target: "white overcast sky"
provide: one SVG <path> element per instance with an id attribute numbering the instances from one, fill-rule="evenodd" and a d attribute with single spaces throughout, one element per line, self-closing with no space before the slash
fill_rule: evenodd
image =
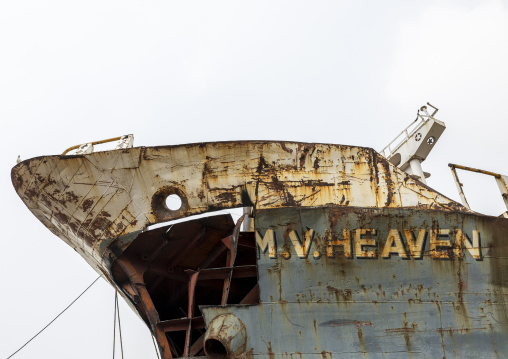
<path id="1" fill-rule="evenodd" d="M 56 1 L 0 0 L 0 170 L 2 237 L 0 272 L 3 278 L 0 299 L 0 359 L 6 358 L 64 308 L 98 276 L 79 256 L 38 222 L 16 195 L 10 181 L 10 170 L 19 154 L 22 159 L 59 153 L 71 145 L 133 133 L 137 147 L 221 140 L 259 139 L 288 140 L 367 146 L 380 150 L 415 118 L 416 109 L 428 101 L 440 109 L 436 117 L 446 123 L 447 129 L 422 167 L 433 174 L 427 184 L 450 197 L 459 200 L 448 166 L 450 162 L 508 174 L 506 155 L 508 80 L 508 1 L 491 0 L 391 1 L 177 1 Z M 101 279 L 80 301 L 14 358 L 108 358 L 112 356 L 113 290 Z M 505 210 L 494 179 L 460 172 L 472 209 L 496 216 Z M 129 358 L 156 358 L 147 328 L 121 301 L 125 357 Z"/>

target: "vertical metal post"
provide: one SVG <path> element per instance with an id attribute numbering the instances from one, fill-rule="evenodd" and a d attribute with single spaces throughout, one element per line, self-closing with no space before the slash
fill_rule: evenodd
<path id="1" fill-rule="evenodd" d="M 251 231 L 252 215 L 252 207 L 243 207 L 244 220 L 243 223 L 243 231 Z"/>
<path id="2" fill-rule="evenodd" d="M 422 181 L 425 185 L 426 183 L 426 182 L 424 174 L 422 169 L 420 160 L 418 158 L 414 158 L 409 161 L 412 173 L 420 177 L 421 183 Z"/>
<path id="3" fill-rule="evenodd" d="M 499 177 L 496 177 L 496 181 L 502 196 L 504 202 L 507 209 L 508 209 L 508 188 L 507 184 L 508 180 L 508 176 L 504 176 L 500 175 Z"/>
<path id="4" fill-rule="evenodd" d="M 190 351 L 192 335 L 192 320 L 194 317 L 195 292 L 195 290 L 199 273 L 194 271 L 188 270 L 190 276 L 188 284 L 188 307 L 187 316 L 189 320 L 188 327 L 186 331 L 185 343 L 183 356 L 188 358 Z"/>
<path id="5" fill-rule="evenodd" d="M 470 207 L 468 203 L 462 188 L 463 184 L 460 182 L 454 166 L 450 166 L 452 173 L 454 179 L 463 205 L 469 209 L 470 209 Z"/>

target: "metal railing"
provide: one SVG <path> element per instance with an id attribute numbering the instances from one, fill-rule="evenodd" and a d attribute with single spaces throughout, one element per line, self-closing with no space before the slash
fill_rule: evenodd
<path id="1" fill-rule="evenodd" d="M 433 108 L 434 110 L 432 114 L 429 114 L 427 110 L 427 106 L 423 106 L 417 110 L 417 116 L 415 120 L 395 137 L 388 145 L 383 148 L 380 152 L 385 158 L 389 158 L 406 142 L 416 133 L 427 123 L 429 119 L 434 119 L 434 115 L 437 113 L 438 109 L 427 102 L 427 105 Z M 392 144 L 397 142 L 397 144 L 392 150 Z"/>
<path id="2" fill-rule="evenodd" d="M 472 172 L 488 175 L 494 177 L 498 185 L 502 198 L 507 209 L 508 209 L 508 182 L 507 184 L 508 177 L 500 174 L 489 171 L 459 165 L 450 163 L 448 166 L 450 167 L 455 182 L 463 205 L 469 209 L 471 209 L 463 190 L 463 183 L 460 182 L 456 169 L 459 169 Z M 503 217 L 508 218 L 508 210 L 502 214 Z"/>
<path id="3" fill-rule="evenodd" d="M 66 149 L 61 155 L 65 155 L 70 152 L 74 150 L 78 150 L 78 154 L 79 153 L 91 153 L 93 150 L 93 146 L 110 142 L 119 141 L 115 149 L 124 148 L 132 148 L 133 134 L 129 135 L 125 135 L 108 139 L 97 141 L 90 142 L 78 145 L 73 146 Z M 80 149 L 83 151 L 79 151 Z"/>

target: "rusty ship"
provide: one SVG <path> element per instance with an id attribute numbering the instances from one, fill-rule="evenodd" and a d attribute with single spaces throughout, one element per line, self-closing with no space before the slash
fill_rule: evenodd
<path id="1" fill-rule="evenodd" d="M 162 358 L 204 357 L 212 359 L 231 358 L 476 358 L 505 357 L 508 350 L 508 218 L 478 214 L 469 208 L 455 170 L 468 167 L 451 165 L 463 203 L 458 203 L 427 186 L 421 164 L 444 131 L 444 124 L 422 107 L 413 123 L 379 153 L 370 148 L 332 144 L 262 141 L 218 142 L 152 147 L 132 147 L 132 135 L 121 137 L 115 150 L 93 152 L 93 143 L 72 147 L 61 155 L 36 157 L 19 163 L 11 170 L 14 189 L 33 214 L 52 232 L 79 253 L 103 278 L 113 285 L 146 324 L 156 340 Z M 507 176 L 475 170 L 495 177 L 505 200 L 508 204 Z M 243 208 L 244 215 L 235 221 L 230 214 L 213 214 L 217 210 Z M 177 198 L 178 206 L 168 206 L 167 198 Z"/>

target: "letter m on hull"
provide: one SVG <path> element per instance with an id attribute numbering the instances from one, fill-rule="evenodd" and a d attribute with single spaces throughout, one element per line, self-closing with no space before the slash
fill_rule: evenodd
<path id="1" fill-rule="evenodd" d="M 267 229 L 263 238 L 261 235 L 258 230 L 255 235 L 257 245 L 261 252 L 261 253 L 265 253 L 268 248 L 268 254 L 270 258 L 276 258 L 276 250 L 275 235 L 272 229 Z"/>

